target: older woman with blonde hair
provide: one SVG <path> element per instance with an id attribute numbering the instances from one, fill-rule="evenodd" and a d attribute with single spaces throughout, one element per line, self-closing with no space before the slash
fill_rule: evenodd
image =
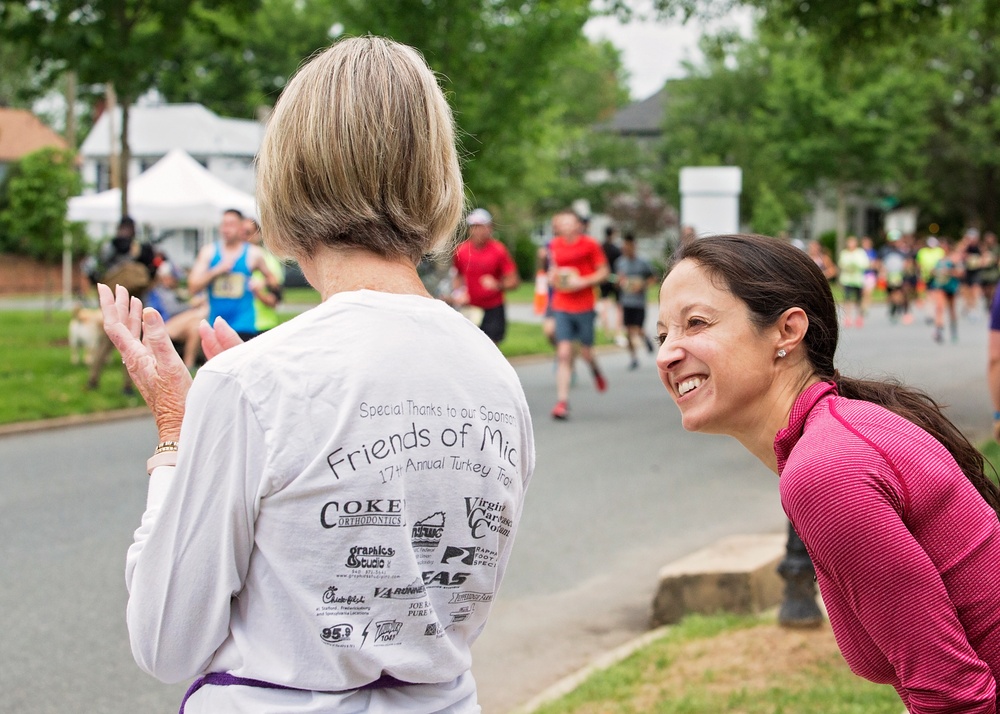
<path id="1" fill-rule="evenodd" d="M 244 345 L 222 321 L 200 327 L 208 362 L 193 381 L 171 347 L 160 318 L 127 294 L 100 287 L 106 327 L 155 415 L 160 441 L 147 466 L 150 476 L 148 506 L 127 557 L 128 624 L 134 656 L 141 668 L 169 683 L 197 677 L 181 708 L 192 712 L 479 712 L 470 668 L 470 645 L 482 629 L 505 570 L 534 459 L 529 412 L 516 374 L 489 339 L 454 310 L 427 295 L 415 268 L 421 255 L 449 245 L 462 212 L 462 189 L 451 113 L 432 73 L 415 50 L 377 37 L 345 39 L 309 61 L 289 83 L 274 110 L 258 157 L 258 200 L 265 244 L 278 255 L 295 258 L 323 303 Z"/>

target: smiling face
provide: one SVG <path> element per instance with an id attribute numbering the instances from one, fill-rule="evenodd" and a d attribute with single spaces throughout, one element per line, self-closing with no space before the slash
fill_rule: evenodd
<path id="1" fill-rule="evenodd" d="M 661 344 L 657 357 L 659 376 L 681 412 L 683 426 L 688 431 L 727 434 L 738 438 L 759 428 L 774 383 L 777 346 L 780 336 L 778 330 L 760 330 L 752 323 L 747 306 L 731 293 L 721 288 L 700 264 L 687 258 L 676 265 L 666 278 L 661 289 L 659 318 L 657 328 Z"/>

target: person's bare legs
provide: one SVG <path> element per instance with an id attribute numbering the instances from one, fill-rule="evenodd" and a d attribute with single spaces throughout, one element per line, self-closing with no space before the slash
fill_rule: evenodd
<path id="1" fill-rule="evenodd" d="M 628 325 L 627 330 L 627 345 L 630 355 L 630 364 L 629 369 L 636 369 L 638 365 L 636 344 L 642 344 L 644 340 L 643 341 L 642 327 L 635 325 Z"/>
<path id="2" fill-rule="evenodd" d="M 99 335 L 98 343 L 91 361 L 89 377 L 87 383 L 87 389 L 96 390 L 99 385 L 102 373 L 106 362 L 108 358 L 114 350 L 114 346 L 102 329 Z"/>
<path id="3" fill-rule="evenodd" d="M 188 369 L 194 369 L 198 357 L 200 346 L 200 338 L 198 330 L 199 323 L 208 316 L 207 306 L 199 306 L 187 310 L 172 317 L 165 323 L 168 335 L 172 342 L 183 344 L 183 360 Z"/>
<path id="4" fill-rule="evenodd" d="M 607 388 L 607 384 L 596 360 L 592 346 L 588 345 L 581 345 L 579 353 L 581 358 L 589 365 L 595 381 L 595 386 L 599 392 L 604 392 Z"/>
<path id="5" fill-rule="evenodd" d="M 555 336 L 555 329 L 556 327 L 555 318 L 551 316 L 547 316 L 543 319 L 542 326 L 543 333 L 553 347 L 557 347 Z"/>
<path id="6" fill-rule="evenodd" d="M 572 365 L 574 357 L 574 343 L 568 339 L 557 343 L 557 363 L 556 376 L 557 402 L 568 402 L 572 376 Z"/>

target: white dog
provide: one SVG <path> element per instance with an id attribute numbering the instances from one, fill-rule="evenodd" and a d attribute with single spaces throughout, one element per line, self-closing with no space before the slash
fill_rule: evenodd
<path id="1" fill-rule="evenodd" d="M 77 306 L 74 310 L 72 318 L 69 324 L 69 337 L 70 359 L 72 364 L 80 364 L 81 360 L 87 365 L 91 365 L 99 343 L 103 336 L 103 316 L 100 309 Z"/>

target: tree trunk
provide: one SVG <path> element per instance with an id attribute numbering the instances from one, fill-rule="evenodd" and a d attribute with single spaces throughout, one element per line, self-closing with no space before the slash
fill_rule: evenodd
<path id="1" fill-rule="evenodd" d="M 65 128 L 65 138 L 69 149 L 75 153 L 77 148 L 77 125 L 75 113 L 75 108 L 77 96 L 77 77 L 75 72 L 71 70 L 66 73 L 65 101 L 66 105 Z"/>
<path id="2" fill-rule="evenodd" d="M 121 213 L 122 217 L 129 215 L 128 206 L 128 195 L 130 151 L 128 139 L 130 101 L 124 97 L 121 101 L 122 114 L 121 145 L 120 157 L 121 195 Z"/>

